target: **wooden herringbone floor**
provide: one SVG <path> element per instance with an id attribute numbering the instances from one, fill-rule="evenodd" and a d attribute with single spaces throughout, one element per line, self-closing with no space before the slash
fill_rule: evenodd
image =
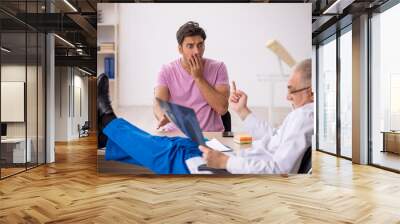
<path id="1" fill-rule="evenodd" d="M 57 163 L 40 167 L 7 179 L 0 181 L 0 223 L 173 223 L 382 223 L 400 223 L 400 175 L 368 166 L 353 165 L 348 161 L 317 152 L 313 156 L 313 176 L 298 175 L 289 177 L 273 176 L 256 176 L 206 177 L 195 176 L 179 177 L 164 176 L 148 177 L 101 175 L 96 174 L 96 156 L 95 139 L 91 137 L 66 144 L 57 144 L 56 151 Z"/>

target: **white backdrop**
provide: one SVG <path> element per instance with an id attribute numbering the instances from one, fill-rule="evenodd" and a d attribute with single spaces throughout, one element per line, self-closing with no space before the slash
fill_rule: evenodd
<path id="1" fill-rule="evenodd" d="M 25 88 L 25 82 L 10 82 L 2 81 L 1 84 L 1 122 L 25 122 L 24 113 L 25 112 L 24 107 L 25 91 L 24 86 Z"/>
<path id="2" fill-rule="evenodd" d="M 190 20 L 198 22 L 205 30 L 207 35 L 205 57 L 222 61 L 226 64 L 230 80 L 235 80 L 238 87 L 248 93 L 250 106 L 267 107 L 270 102 L 267 96 L 273 87 L 274 100 L 274 106 L 283 107 L 289 106 L 286 100 L 286 84 L 284 80 L 272 85 L 267 81 L 268 77 L 279 76 L 283 73 L 289 74 L 290 70 L 283 62 L 283 71 L 277 58 L 265 45 L 268 40 L 276 39 L 283 44 L 297 61 L 311 57 L 311 4 L 264 4 L 258 3 L 230 4 L 226 3 L 216 4 L 154 4 L 150 3 L 138 4 L 127 4 L 121 3 L 119 7 L 119 106 L 152 105 L 153 91 L 158 73 L 162 65 L 180 57 L 177 49 L 176 32 L 181 25 Z"/>

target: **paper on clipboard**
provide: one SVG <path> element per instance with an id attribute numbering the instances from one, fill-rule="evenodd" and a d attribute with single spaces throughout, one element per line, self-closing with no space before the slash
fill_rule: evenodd
<path id="1" fill-rule="evenodd" d="M 224 152 L 228 152 L 233 151 L 232 149 L 226 146 L 216 139 L 215 138 L 211 140 L 206 142 L 206 145 L 211 148 L 217 151 Z"/>

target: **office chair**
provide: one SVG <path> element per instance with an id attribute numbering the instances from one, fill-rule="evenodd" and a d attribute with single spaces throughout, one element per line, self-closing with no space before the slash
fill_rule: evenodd
<path id="1" fill-rule="evenodd" d="M 298 173 L 301 174 L 306 174 L 310 173 L 310 172 L 312 168 L 312 150 L 311 145 L 305 152 L 302 159 L 299 169 Z"/>
<path id="2" fill-rule="evenodd" d="M 221 117 L 223 123 L 224 129 L 225 132 L 230 132 L 231 130 L 231 116 L 229 111 L 228 111 L 223 115 Z"/>
<path id="3" fill-rule="evenodd" d="M 78 124 L 79 138 L 83 136 L 87 136 L 90 134 L 88 133 L 90 128 L 89 121 L 85 121 L 85 122 L 80 128 L 80 125 Z"/>

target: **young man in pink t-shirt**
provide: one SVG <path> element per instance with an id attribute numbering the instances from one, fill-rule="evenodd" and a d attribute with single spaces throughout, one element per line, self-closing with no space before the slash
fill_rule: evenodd
<path id="1" fill-rule="evenodd" d="M 199 121 L 202 131 L 224 131 L 224 127 L 221 119 L 221 115 L 225 114 L 228 108 L 229 88 L 229 81 L 226 67 L 224 63 L 211 59 L 203 58 L 206 35 L 203 29 L 197 23 L 190 21 L 181 26 L 177 32 L 178 49 L 182 57 L 162 67 L 158 75 L 157 84 L 155 88 L 155 97 L 188 107 L 192 108 L 195 112 Z M 154 113 L 158 121 L 158 128 L 165 126 L 167 130 L 172 128 L 173 126 L 155 102 L 154 105 Z"/>

